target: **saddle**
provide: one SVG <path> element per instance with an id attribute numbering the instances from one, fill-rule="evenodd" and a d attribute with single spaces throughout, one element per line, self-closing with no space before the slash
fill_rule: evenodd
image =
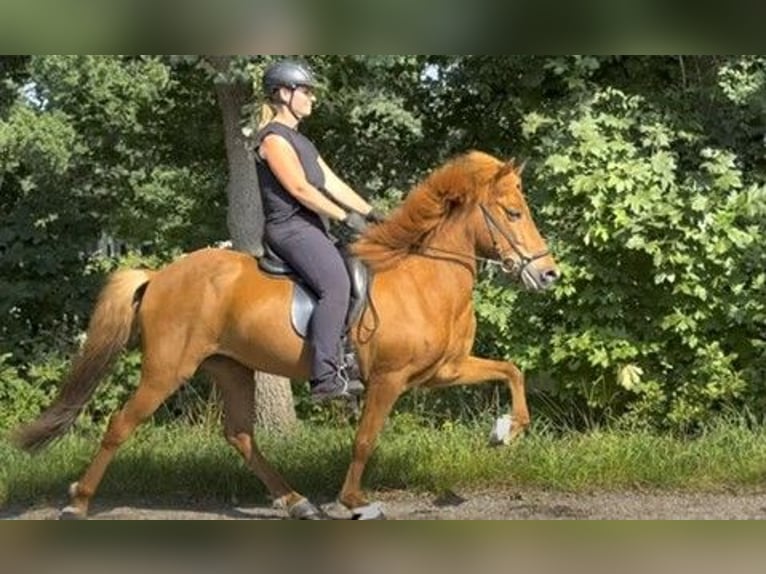
<path id="1" fill-rule="evenodd" d="M 356 353 L 349 335 L 350 329 L 360 317 L 366 306 L 368 298 L 370 273 L 366 265 L 344 249 L 340 250 L 350 278 L 351 288 L 350 304 L 346 316 L 341 363 L 341 368 L 345 368 L 349 379 L 361 379 Z M 263 255 L 257 259 L 260 270 L 270 275 L 287 277 L 291 279 L 293 284 L 293 292 L 290 311 L 291 326 L 302 339 L 306 337 L 311 316 L 317 304 L 316 298 L 311 290 L 282 258 L 264 241 L 263 246 Z"/>

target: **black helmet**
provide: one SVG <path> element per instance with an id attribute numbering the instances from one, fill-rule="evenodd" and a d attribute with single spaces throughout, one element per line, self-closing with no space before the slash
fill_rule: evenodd
<path id="1" fill-rule="evenodd" d="M 316 80 L 313 73 L 308 66 L 300 62 L 293 60 L 283 60 L 270 65 L 265 71 L 263 77 L 263 90 L 267 96 L 272 96 L 275 90 L 282 87 L 293 89 L 299 86 L 316 87 Z"/>

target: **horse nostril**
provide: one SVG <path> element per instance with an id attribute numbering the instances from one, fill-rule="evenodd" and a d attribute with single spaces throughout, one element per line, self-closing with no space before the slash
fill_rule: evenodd
<path id="1" fill-rule="evenodd" d="M 541 278 L 543 286 L 547 287 L 552 285 L 559 277 L 560 275 L 558 271 L 554 269 L 548 269 L 541 274 Z"/>

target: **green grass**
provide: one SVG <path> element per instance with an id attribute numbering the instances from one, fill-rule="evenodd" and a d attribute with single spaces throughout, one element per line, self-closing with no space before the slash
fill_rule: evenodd
<path id="1" fill-rule="evenodd" d="M 750 429 L 736 422 L 716 425 L 692 440 L 644 432 L 596 430 L 585 433 L 554 433 L 540 422 L 520 441 L 511 447 L 491 448 L 486 443 L 489 425 L 473 426 L 446 423 L 438 429 L 419 424 L 405 414 L 390 419 L 366 472 L 364 486 L 369 490 L 405 489 L 438 493 L 453 488 L 526 487 L 568 491 L 646 489 L 659 490 L 743 490 L 766 485 L 766 428 Z M 266 491 L 223 439 L 218 428 L 179 425 L 168 427 L 144 427 L 119 453 L 107 473 L 98 494 L 99 499 L 221 500 L 266 501 Z M 291 437 L 259 436 L 260 448 L 296 489 L 321 501 L 334 498 L 341 486 L 350 455 L 354 429 L 303 425 Z M 98 443 L 98 437 L 84 438 L 70 435 L 35 457 L 22 453 L 0 440 L 0 505 L 63 503 L 67 485 L 83 472 Z"/>

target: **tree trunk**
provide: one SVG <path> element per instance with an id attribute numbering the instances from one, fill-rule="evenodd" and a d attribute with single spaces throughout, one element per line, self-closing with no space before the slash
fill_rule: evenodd
<path id="1" fill-rule="evenodd" d="M 228 205 L 227 210 L 227 226 L 235 249 L 259 256 L 263 253 L 262 240 L 264 219 L 256 172 L 252 155 L 241 128 L 241 112 L 243 107 L 252 96 L 252 89 L 244 83 L 225 79 L 229 69 L 230 57 L 208 57 L 219 76 L 215 83 L 217 98 L 222 112 L 226 150 L 229 169 L 229 180 L 227 184 Z"/>
<path id="2" fill-rule="evenodd" d="M 227 157 L 229 168 L 229 181 L 227 185 L 228 206 L 227 223 L 234 249 L 257 255 L 262 254 L 263 213 L 256 172 L 252 154 L 241 130 L 241 109 L 252 95 L 250 87 L 240 82 L 220 80 L 227 76 L 231 57 L 211 57 L 206 58 L 218 74 L 215 85 L 218 102 L 222 113 Z M 256 426 L 278 431 L 286 431 L 296 423 L 296 417 L 290 379 L 262 372 L 256 372 L 254 377 L 255 411 Z"/>
<path id="3" fill-rule="evenodd" d="M 292 429 L 297 421 L 292 392 L 289 379 L 262 372 L 256 372 L 254 378 L 254 424 L 256 428 L 282 433 Z"/>

